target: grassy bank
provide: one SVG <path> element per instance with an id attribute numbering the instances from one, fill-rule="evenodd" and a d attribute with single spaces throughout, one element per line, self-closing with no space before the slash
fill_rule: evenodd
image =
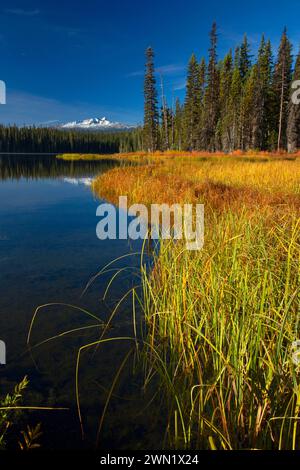
<path id="1" fill-rule="evenodd" d="M 102 154 L 80 153 L 69 153 L 59 154 L 55 157 L 58 159 L 68 161 L 92 161 L 99 160 L 99 161 L 103 160 L 107 161 L 108 160 L 129 162 L 131 160 L 136 160 L 141 161 L 147 155 L 141 151 L 140 153 L 106 154 Z"/>
<path id="2" fill-rule="evenodd" d="M 114 159 L 118 158 L 113 155 L 97 154 L 91 154 L 71 153 L 66 153 L 64 154 L 59 154 L 55 157 L 58 159 L 68 161 L 80 161 L 84 160 L 86 161 L 103 160 L 107 160 L 108 158 L 113 159 Z"/>
<path id="3" fill-rule="evenodd" d="M 169 417 L 166 423 L 166 445 L 179 448 L 196 447 L 202 449 L 300 449 L 300 381 L 299 370 L 292 360 L 292 342 L 299 338 L 300 180 L 300 159 L 296 156 L 260 154 L 242 155 L 238 153 L 232 155 L 180 154 L 170 153 L 143 157 L 143 165 L 127 168 L 116 168 L 100 176 L 94 183 L 94 190 L 107 199 L 117 203 L 119 195 L 128 195 L 129 202 L 149 203 L 201 202 L 205 204 L 205 244 L 203 250 L 194 252 L 186 251 L 182 242 L 163 241 L 152 275 L 143 275 L 143 306 L 148 328 L 148 335 L 145 342 L 145 371 L 146 383 L 158 374 Z"/>

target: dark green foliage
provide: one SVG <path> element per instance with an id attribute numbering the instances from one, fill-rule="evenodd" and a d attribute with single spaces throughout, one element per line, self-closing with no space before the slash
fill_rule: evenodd
<path id="1" fill-rule="evenodd" d="M 175 132 L 174 125 L 174 118 L 172 109 L 166 106 L 164 106 L 161 110 L 161 121 L 163 125 L 161 127 L 161 136 L 160 141 L 162 142 L 161 147 L 164 150 L 169 150 L 174 147 Z"/>
<path id="2" fill-rule="evenodd" d="M 0 126 L 0 152 L 23 153 L 63 153 L 67 152 L 92 153 L 109 153 L 130 152 L 142 149 L 142 138 L 141 129 L 123 132 L 113 132 L 109 133 L 99 132 L 70 131 L 47 128 L 26 127 L 20 128 L 16 126 Z"/>
<path id="3" fill-rule="evenodd" d="M 231 49 L 221 62 L 217 60 L 217 23 L 213 23 L 210 35 L 210 45 L 207 66 L 203 58 L 199 63 L 194 53 L 189 60 L 187 71 L 185 102 L 183 106 L 176 100 L 175 110 L 168 108 L 164 94 L 162 92 L 162 109 L 160 121 L 157 125 L 156 98 L 152 48 L 147 50 L 147 63 L 145 81 L 145 149 L 157 149 L 156 129 L 159 125 L 160 150 L 172 149 L 187 150 L 223 151 L 228 152 L 238 149 L 247 151 L 252 149 L 273 151 L 281 149 L 294 151 L 300 147 L 300 105 L 291 104 L 292 80 L 300 80 L 300 56 L 298 56 L 293 74 L 292 47 L 284 28 L 276 60 L 274 66 L 271 43 L 262 36 L 257 57 L 252 56 L 247 36 L 245 34 L 241 44 L 235 48 L 233 57 Z"/>
<path id="4" fill-rule="evenodd" d="M 150 152 L 157 150 L 158 146 L 159 117 L 158 112 L 157 104 L 158 100 L 157 99 L 156 82 L 154 70 L 154 53 L 152 48 L 148 47 L 146 51 L 146 67 L 144 83 L 144 148 Z"/>
<path id="5" fill-rule="evenodd" d="M 131 152 L 143 149 L 149 151 L 174 149 L 220 151 L 228 152 L 238 149 L 277 150 L 281 149 L 294 151 L 300 148 L 300 105 L 292 104 L 292 80 L 300 80 L 300 59 L 298 55 L 293 72 L 292 46 L 284 29 L 274 66 L 271 43 L 262 36 L 257 58 L 252 58 L 249 43 L 245 34 L 241 45 L 236 47 L 233 58 L 231 50 L 221 61 L 217 61 L 217 28 L 214 22 L 210 34 L 210 46 L 207 66 L 203 58 L 199 63 L 194 53 L 190 59 L 187 70 L 186 91 L 184 106 L 176 98 L 175 105 L 168 106 L 163 87 L 163 77 L 161 77 L 161 112 L 159 117 L 154 62 L 154 52 L 150 46 L 146 51 L 146 66 L 144 84 L 144 126 L 131 131 L 107 133 L 68 131 L 32 127 L 0 126 L 0 152 L 57 153 L 69 152 L 98 153 Z"/>
<path id="6" fill-rule="evenodd" d="M 252 144 L 254 148 L 260 149 L 264 150 L 268 148 L 270 141 L 270 136 L 272 133 L 272 128 L 276 128 L 276 123 L 272 117 L 272 73 L 273 69 L 271 45 L 270 40 L 266 42 L 263 34 L 258 52 L 257 67 L 257 81 L 255 85 L 255 94 L 253 104 L 254 108 L 253 123 L 253 139 Z"/>
<path id="7" fill-rule="evenodd" d="M 210 39 L 209 60 L 207 70 L 207 84 L 204 97 L 204 106 L 203 137 L 202 142 L 205 149 L 212 151 L 217 150 L 216 137 L 217 126 L 219 115 L 219 71 L 217 65 L 217 38 L 216 23 L 213 23 L 211 32 L 210 33 Z"/>
<path id="8" fill-rule="evenodd" d="M 279 47 L 277 60 L 275 66 L 273 78 L 273 111 L 276 123 L 275 133 L 277 144 L 277 149 L 286 148 L 287 142 L 286 137 L 288 113 L 288 107 L 290 96 L 290 90 L 292 75 L 292 46 L 287 36 L 287 32 L 285 27 L 282 35 L 280 45 Z M 274 141 L 272 145 L 276 144 Z"/>
<path id="9" fill-rule="evenodd" d="M 289 102 L 289 110 L 287 128 L 288 151 L 292 152 L 300 148 L 300 104 L 293 103 L 291 96 Z M 300 51 L 297 56 L 293 78 L 293 81 L 300 81 Z M 291 95 L 294 91 L 296 90 L 291 90 Z M 299 93 L 297 97 L 299 99 Z"/>
<path id="10" fill-rule="evenodd" d="M 249 73 L 251 66 L 250 51 L 250 47 L 247 38 L 247 37 L 245 33 L 243 41 L 239 49 L 239 69 L 241 78 L 244 82 L 247 77 Z"/>
<path id="11" fill-rule="evenodd" d="M 184 112 L 183 108 L 180 103 L 179 99 L 177 97 L 175 106 L 174 125 L 174 148 L 177 149 L 181 150 L 182 149 L 183 139 L 183 120 Z"/>
<path id="12" fill-rule="evenodd" d="M 255 136 L 257 131 L 257 110 L 256 106 L 259 95 L 258 94 L 258 67 L 256 63 L 251 69 L 247 76 L 243 90 L 243 94 L 241 102 L 241 125 L 240 148 L 243 150 L 248 150 L 255 147 L 254 143 L 256 140 Z"/>
<path id="13" fill-rule="evenodd" d="M 220 116 L 218 124 L 218 147 L 228 151 L 232 148 L 232 121 L 230 117 L 231 102 L 230 99 L 232 86 L 233 76 L 233 62 L 231 50 L 226 56 L 223 61 L 220 68 Z"/>
<path id="14" fill-rule="evenodd" d="M 199 132 L 201 113 L 202 96 L 201 92 L 200 69 L 194 54 L 192 54 L 188 65 L 186 89 L 186 95 L 184 107 L 184 147 L 190 150 L 196 149 L 199 139 Z"/>

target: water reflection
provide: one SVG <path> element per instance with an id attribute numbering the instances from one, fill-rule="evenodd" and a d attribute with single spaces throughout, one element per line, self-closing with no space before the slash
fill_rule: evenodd
<path id="1" fill-rule="evenodd" d="M 4 180 L 9 179 L 18 179 L 23 178 L 27 179 L 56 178 L 66 176 L 74 178 L 84 177 L 88 175 L 94 175 L 101 171 L 105 171 L 119 164 L 117 161 L 106 160 L 96 161 L 66 161 L 62 159 L 58 159 L 55 155 L 45 155 L 41 156 L 35 155 L 10 155 L 0 154 L 0 179 Z"/>
<path id="2" fill-rule="evenodd" d="M 93 180 L 94 179 L 85 177 L 86 178 L 63 178 L 63 181 L 70 184 L 76 185 L 83 184 L 86 186 L 91 186 Z"/>
<path id="3" fill-rule="evenodd" d="M 35 413 L 25 416 L 25 421 L 33 424 L 39 421 L 43 424 L 42 446 L 50 448 L 73 448 L 94 445 L 98 426 L 112 382 L 126 354 L 131 354 L 123 370 L 120 381 L 114 391 L 101 434 L 100 445 L 107 448 L 145 448 L 154 446 L 157 441 L 157 429 L 154 410 L 146 406 L 150 398 L 142 392 L 142 377 L 138 374 L 133 376 L 134 364 L 134 343 L 130 340 L 99 344 L 97 348 L 86 349 L 81 358 L 79 375 L 80 383 L 80 396 L 86 440 L 82 443 L 75 400 L 75 365 L 79 347 L 100 339 L 104 329 L 85 312 L 90 312 L 104 322 L 110 317 L 119 300 L 124 296 L 124 301 L 111 320 L 105 338 L 133 336 L 132 311 L 132 289 L 139 286 L 141 241 L 111 240 L 99 241 L 96 236 L 96 208 L 99 202 L 92 193 L 88 184 L 95 175 L 112 167 L 116 162 L 67 162 L 51 156 L 4 156 L 0 157 L 0 270 L 1 274 L 0 293 L 0 336 L 7 346 L 7 365 L 1 369 L 1 392 L 11 389 L 12 384 L 28 375 L 30 380 L 29 392 L 25 398 L 27 404 L 36 405 L 65 406 L 69 408 L 68 412 Z M 78 330 L 45 343 L 28 353 L 26 339 L 31 319 L 36 307 L 43 304 L 50 304 L 39 311 L 32 332 L 31 344 L 35 345 L 50 337 L 72 330 Z M 115 258 L 121 258 L 98 277 L 94 275 Z M 96 279 L 82 298 L 81 293 L 92 275 Z M 151 253 L 145 253 L 145 263 L 151 263 Z M 107 284 L 115 273 L 114 281 L 106 292 Z M 141 319 L 137 310 L 137 321 Z"/>

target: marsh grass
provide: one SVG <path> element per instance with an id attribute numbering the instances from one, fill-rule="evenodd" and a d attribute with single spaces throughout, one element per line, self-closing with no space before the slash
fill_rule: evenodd
<path id="1" fill-rule="evenodd" d="M 269 205 L 281 203 L 287 203 L 300 194 L 300 157 L 271 156 L 265 157 L 261 155 L 255 156 L 224 155 L 212 154 L 203 158 L 192 154 L 175 156 L 167 154 L 167 155 L 150 156 L 146 164 L 143 156 L 129 157 L 142 162 L 139 166 L 131 167 L 115 168 L 97 178 L 94 182 L 95 191 L 107 198 L 116 202 L 120 194 L 127 194 L 129 201 L 147 204 L 165 202 L 165 203 L 204 202 L 217 208 L 215 202 L 223 203 L 225 190 L 237 199 L 239 206 L 247 204 L 258 204 L 262 207 Z M 206 194 L 210 188 L 215 194 Z M 234 203 L 231 197 L 230 204 Z M 218 197 L 219 201 L 213 201 Z"/>
<path id="2" fill-rule="evenodd" d="M 150 278 L 144 274 L 144 305 L 146 321 L 149 328 L 146 351 L 146 364 L 147 378 L 158 374 L 169 411 L 169 421 L 167 425 L 168 444 L 176 448 L 225 449 L 294 449 L 299 448 L 299 375 L 291 360 L 290 348 L 292 343 L 299 335 L 299 220 L 282 220 L 280 225 L 267 230 L 258 216 L 250 222 L 246 214 L 237 216 L 229 213 L 207 229 L 205 246 L 201 253 L 186 252 L 181 244 L 170 242 L 162 248 Z"/>
<path id="3" fill-rule="evenodd" d="M 297 154 L 291 158 L 283 155 L 258 155 L 244 156 L 237 153 L 233 156 L 215 155 L 162 155 L 139 167 L 115 169 L 99 177 L 94 184 L 94 190 L 109 200 L 117 202 L 119 195 L 127 194 L 129 201 L 147 204 L 156 203 L 205 202 L 205 249 L 197 252 L 186 251 L 180 242 L 162 241 L 152 274 L 143 271 L 143 295 L 141 301 L 145 316 L 147 331 L 144 341 L 145 386 L 158 378 L 168 416 L 164 446 L 175 448 L 220 449 L 300 449 L 299 423 L 300 397 L 300 383 L 299 370 L 291 361 L 291 344 L 299 335 L 299 283 L 300 233 L 299 204 L 300 163 Z"/>
<path id="4" fill-rule="evenodd" d="M 184 244 L 179 241 L 162 241 L 151 274 L 141 261 L 142 295 L 138 296 L 134 288 L 118 302 L 106 324 L 101 326 L 100 338 L 81 347 L 78 352 L 76 366 L 76 396 L 79 421 L 84 432 L 80 403 L 80 381 L 79 372 L 82 354 L 109 341 L 129 341 L 133 344 L 143 365 L 145 389 L 155 383 L 168 417 L 165 423 L 165 441 L 157 443 L 157 447 L 185 449 L 300 449 L 300 370 L 292 361 L 291 349 L 293 341 L 299 338 L 300 236 L 299 202 L 300 166 L 299 156 L 260 154 L 243 155 L 237 152 L 232 155 L 189 154 L 169 152 L 149 156 L 145 154 L 121 155 L 115 158 L 136 160 L 143 164 L 132 167 L 115 168 L 99 176 L 93 184 L 93 191 L 110 201 L 117 202 L 120 195 L 128 195 L 129 203 L 205 203 L 205 243 L 202 251 L 186 251 Z M 106 333 L 122 302 L 132 293 L 133 299 L 133 336 L 106 338 Z M 129 349 L 118 369 L 108 394 L 98 428 L 97 439 L 99 441 L 105 415 L 117 381 L 133 349 Z M 138 338 L 135 311 L 136 301 L 142 307 L 146 326 L 142 338 Z M 110 284 L 119 276 L 116 271 L 104 294 L 109 295 Z M 112 268 L 109 264 L 98 275 Z"/>

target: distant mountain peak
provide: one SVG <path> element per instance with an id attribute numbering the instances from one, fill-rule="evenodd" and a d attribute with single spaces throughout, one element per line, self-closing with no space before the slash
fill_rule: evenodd
<path id="1" fill-rule="evenodd" d="M 72 121 L 70 122 L 64 123 L 58 126 L 59 127 L 65 129 L 75 129 L 98 130 L 103 130 L 107 129 L 111 130 L 115 129 L 119 130 L 120 129 L 129 129 L 135 126 L 123 124 L 119 122 L 115 122 L 109 121 L 105 116 L 101 118 L 94 117 L 81 120 Z"/>

